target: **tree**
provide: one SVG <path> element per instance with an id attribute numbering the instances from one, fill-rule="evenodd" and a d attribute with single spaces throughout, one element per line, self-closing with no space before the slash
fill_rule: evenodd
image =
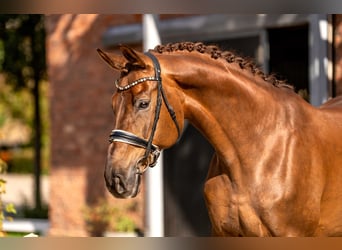
<path id="1" fill-rule="evenodd" d="M 42 133 L 41 124 L 40 99 L 39 85 L 41 81 L 46 79 L 45 40 L 44 15 L 38 15 L 24 14 L 18 15 L 0 15 L 0 71 L 6 76 L 6 83 L 10 84 L 17 89 L 26 88 L 30 90 L 33 96 L 34 108 L 34 136 L 33 140 L 35 155 L 34 159 L 35 163 L 34 171 L 35 181 L 35 208 L 38 210 L 42 209 L 40 176 L 41 172 L 41 137 Z"/>

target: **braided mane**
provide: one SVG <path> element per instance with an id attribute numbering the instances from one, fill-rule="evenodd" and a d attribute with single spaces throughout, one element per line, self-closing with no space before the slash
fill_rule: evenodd
<path id="1" fill-rule="evenodd" d="M 171 43 L 164 45 L 158 45 L 152 50 L 159 53 L 167 52 L 171 52 L 180 51 L 186 50 L 190 52 L 195 51 L 202 53 L 209 54 L 214 59 L 223 58 L 229 63 L 237 63 L 241 69 L 247 69 L 252 72 L 253 75 L 257 75 L 265 81 L 272 84 L 273 86 L 281 88 L 286 88 L 293 89 L 293 86 L 289 85 L 284 81 L 279 80 L 273 75 L 267 75 L 255 65 L 253 61 L 245 58 L 240 57 L 229 51 L 221 51 L 217 46 L 211 45 L 206 45 L 200 42 L 196 43 L 190 42 L 183 42 L 179 43 Z"/>

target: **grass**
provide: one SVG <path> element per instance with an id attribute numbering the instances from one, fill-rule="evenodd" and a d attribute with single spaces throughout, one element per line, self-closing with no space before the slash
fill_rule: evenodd
<path id="1" fill-rule="evenodd" d="M 6 232 L 6 237 L 23 237 L 29 233 L 26 232 Z"/>

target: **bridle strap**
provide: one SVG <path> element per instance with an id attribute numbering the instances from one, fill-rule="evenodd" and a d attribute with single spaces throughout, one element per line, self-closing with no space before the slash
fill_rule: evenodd
<path id="1" fill-rule="evenodd" d="M 162 87 L 161 74 L 161 70 L 159 62 L 154 55 L 149 52 L 144 53 L 149 57 L 150 57 L 153 63 L 154 67 L 155 74 L 155 78 L 157 81 L 157 101 L 156 105 L 154 121 L 152 127 L 151 133 L 148 142 L 145 153 L 144 158 L 147 158 L 150 153 L 151 149 L 152 143 L 157 126 L 157 125 L 159 118 L 162 102 Z"/>
<path id="2" fill-rule="evenodd" d="M 157 79 L 159 87 L 158 91 L 160 91 L 164 102 L 169 113 L 177 129 L 178 137 L 179 138 L 181 133 L 179 125 L 177 121 L 175 112 L 172 107 L 169 103 L 166 97 L 164 90 L 162 86 L 162 82 L 160 74 L 161 74 L 161 70 L 160 65 L 158 60 L 152 53 L 148 52 L 146 52 L 145 55 L 149 56 L 151 59 L 154 65 L 155 71 L 155 78 Z"/>
<path id="3" fill-rule="evenodd" d="M 151 168 L 156 164 L 156 160 L 159 156 L 160 152 L 159 147 L 153 144 L 152 143 L 156 130 L 160 114 L 162 103 L 163 100 L 167 109 L 177 129 L 179 139 L 181 133 L 179 125 L 177 121 L 175 112 L 172 107 L 169 103 L 167 99 L 164 91 L 162 87 L 161 68 L 158 60 L 151 52 L 146 52 L 145 55 L 149 57 L 153 63 L 155 73 L 155 77 L 145 77 L 137 80 L 123 87 L 119 86 L 117 81 L 115 83 L 119 91 L 124 91 L 136 85 L 146 81 L 157 81 L 157 99 L 155 111 L 155 115 L 150 136 L 148 140 L 143 139 L 129 132 L 121 130 L 114 130 L 111 132 L 109 141 L 112 142 L 116 141 L 130 144 L 139 147 L 145 148 L 145 155 L 138 161 L 141 161 L 148 158 L 151 152 L 155 161 L 151 163 L 148 163 Z M 142 170 L 144 171 L 137 172 L 140 174 L 147 169 Z"/>
<path id="4" fill-rule="evenodd" d="M 138 137 L 132 133 L 126 131 L 120 130 L 112 130 L 109 141 L 112 143 L 113 142 L 121 142 L 146 149 L 148 144 L 148 141 L 139 137 Z M 159 152 L 159 147 L 153 144 L 151 146 L 151 150 L 154 151 L 158 150 Z"/>

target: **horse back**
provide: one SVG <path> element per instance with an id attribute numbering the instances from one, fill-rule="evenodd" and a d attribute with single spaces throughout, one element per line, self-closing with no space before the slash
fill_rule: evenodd
<path id="1" fill-rule="evenodd" d="M 322 109 L 328 109 L 333 108 L 342 109 L 342 95 L 340 96 L 338 96 L 329 100 L 320 107 Z M 341 111 L 342 113 L 342 110 Z"/>
<path id="2" fill-rule="evenodd" d="M 321 128 L 325 127 L 328 134 L 326 138 L 327 139 L 332 141 L 336 141 L 337 139 L 338 148 L 342 146 L 342 96 L 339 96 L 332 99 L 331 99 L 319 107 L 320 113 L 323 115 L 319 118 L 323 118 L 325 119 L 320 119 L 320 125 L 323 127 Z M 341 158 L 340 154 L 339 157 Z"/>

